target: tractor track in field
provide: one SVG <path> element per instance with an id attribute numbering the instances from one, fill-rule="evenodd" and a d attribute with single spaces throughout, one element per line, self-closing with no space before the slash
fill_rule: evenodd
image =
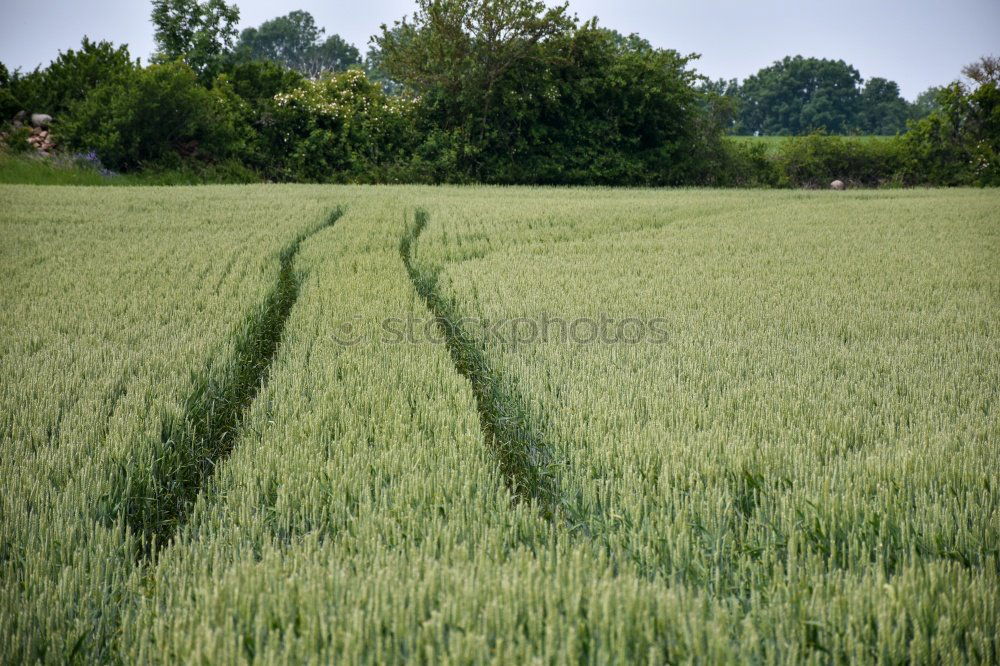
<path id="1" fill-rule="evenodd" d="M 400 244 L 400 254 L 415 289 L 435 318 L 444 335 L 446 346 L 458 373 L 470 382 L 475 399 L 484 440 L 489 451 L 495 457 L 508 488 L 516 500 L 534 504 L 548 520 L 566 519 L 565 504 L 561 501 L 557 480 L 552 473 L 553 465 L 552 449 L 542 439 L 530 416 L 525 399 L 491 367 L 482 348 L 459 324 L 461 317 L 453 304 L 438 291 L 438 273 L 420 270 L 415 263 L 417 241 L 429 222 L 426 211 L 417 210 L 415 223 L 404 235 Z"/>
<path id="2" fill-rule="evenodd" d="M 259 310 L 251 314 L 237 329 L 236 352 L 222 376 L 213 378 L 207 368 L 197 387 L 187 398 L 182 418 L 163 421 L 161 428 L 160 458 L 154 462 L 149 475 L 140 477 L 138 482 L 125 483 L 123 507 L 117 513 L 134 534 L 141 536 L 139 559 L 155 559 L 159 551 L 169 543 L 185 523 L 197 497 L 207 485 L 218 466 L 230 455 L 240 434 L 244 416 L 256 397 L 267 383 L 271 366 L 278 352 L 291 311 L 298 298 L 303 276 L 294 270 L 294 261 L 302 243 L 315 234 L 333 225 L 344 213 L 339 206 L 329 214 L 324 222 L 302 233 L 281 251 L 278 279 Z"/>

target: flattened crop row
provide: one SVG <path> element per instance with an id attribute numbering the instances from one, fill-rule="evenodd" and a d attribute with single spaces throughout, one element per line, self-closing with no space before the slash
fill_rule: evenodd
<path id="1" fill-rule="evenodd" d="M 522 400 L 514 387 L 507 385 L 489 365 L 479 345 L 458 323 L 460 318 L 452 303 L 442 297 L 437 288 L 437 275 L 428 271 L 422 272 L 414 261 L 418 238 L 428 222 L 427 212 L 419 209 L 415 215 L 415 224 L 403 237 L 400 248 L 401 254 L 416 291 L 423 299 L 444 333 L 445 343 L 458 372 L 469 381 L 475 398 L 486 445 L 496 457 L 512 494 L 522 500 L 536 502 L 543 514 L 550 518 L 560 518 L 560 501 L 551 471 L 554 467 L 549 449 L 539 435 L 539 429 L 530 422 Z"/>

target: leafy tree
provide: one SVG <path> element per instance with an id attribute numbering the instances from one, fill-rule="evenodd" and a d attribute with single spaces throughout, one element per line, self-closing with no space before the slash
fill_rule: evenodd
<path id="1" fill-rule="evenodd" d="M 732 130 L 736 124 L 739 113 L 740 97 L 740 87 L 736 79 L 723 79 L 711 80 L 706 78 L 701 81 L 697 88 L 702 95 L 702 99 L 706 112 L 711 120 L 721 132 L 727 132 Z"/>
<path id="2" fill-rule="evenodd" d="M 222 0 L 153 0 L 151 18 L 155 28 L 155 38 L 158 50 L 153 58 L 154 62 L 160 63 L 183 59 L 203 80 L 209 80 L 220 70 L 222 58 L 231 52 L 237 35 L 236 26 L 239 20 L 239 8 L 234 4 L 229 6 Z"/>
<path id="3" fill-rule="evenodd" d="M 237 50 L 237 57 L 244 60 L 270 60 L 314 78 L 325 72 L 342 71 L 361 62 L 358 49 L 335 34 L 322 41 L 325 30 L 317 26 L 311 13 L 299 10 L 265 22 L 257 28 L 248 28 L 242 32 Z"/>
<path id="4" fill-rule="evenodd" d="M 46 91 L 44 83 L 44 71 L 37 67 L 29 73 L 22 73 L 19 69 L 8 73 L 9 78 L 6 84 L 0 86 L 0 108 L 3 112 L 0 121 L 10 121 L 17 113 L 24 111 L 29 113 L 44 112 L 43 106 L 46 98 Z"/>
<path id="5" fill-rule="evenodd" d="M 442 119 L 448 129 L 468 123 L 470 114 L 476 115 L 474 131 L 482 137 L 486 130 L 486 122 L 497 100 L 497 84 L 504 75 L 521 64 L 541 55 L 539 45 L 543 40 L 567 33 L 574 25 L 564 4 L 549 9 L 543 2 L 533 0 L 417 0 L 418 8 L 410 22 L 405 18 L 390 28 L 385 25 L 374 41 L 382 53 L 382 65 L 388 75 L 418 93 L 433 95 L 444 113 Z"/>
<path id="6" fill-rule="evenodd" d="M 436 180 L 474 180 L 505 183 L 680 183 L 691 176 L 698 153 L 698 117 L 701 112 L 695 74 L 687 69 L 690 59 L 673 51 L 656 49 L 636 35 L 626 36 L 597 27 L 596 20 L 579 25 L 562 6 L 552 8 L 525 0 L 425 1 L 412 21 L 398 22 L 375 39 L 387 75 L 419 95 L 417 132 L 424 138 L 413 159 Z"/>
<path id="7" fill-rule="evenodd" d="M 819 129 L 832 133 L 847 133 L 854 129 L 860 102 L 859 88 L 861 77 L 857 70 L 841 60 L 818 59 L 797 56 L 785 58 L 747 78 L 741 88 L 740 130 L 745 133 L 796 135 Z"/>
<path id="8" fill-rule="evenodd" d="M 338 35 L 334 34 L 315 46 L 311 53 L 312 57 L 309 69 L 305 72 L 308 76 L 315 77 L 324 72 L 341 72 L 351 67 L 361 65 L 362 61 L 358 49 Z"/>
<path id="9" fill-rule="evenodd" d="M 406 90 L 420 96 L 419 131 L 427 137 L 416 159 L 432 163 L 441 178 L 488 178 L 490 157 L 500 151 L 509 152 L 508 148 L 494 145 L 498 141 L 509 144 L 498 124 L 509 122 L 512 109 L 503 109 L 504 101 L 517 102 L 505 93 L 504 81 L 525 76 L 530 66 L 553 64 L 556 54 L 544 50 L 542 42 L 569 35 L 575 21 L 567 16 L 565 5 L 549 8 L 536 0 L 418 0 L 418 9 L 410 20 L 405 18 L 390 27 L 383 25 L 381 34 L 372 40 L 380 55 L 380 68 L 388 79 L 398 82 Z"/>
<path id="10" fill-rule="evenodd" d="M 937 97 L 939 108 L 928 116 L 912 124 L 909 132 L 903 137 L 908 163 L 906 171 L 907 179 L 911 182 L 941 185 L 1000 185 L 1000 87 L 989 81 L 970 93 L 961 83 L 955 82 L 941 90 Z"/>
<path id="11" fill-rule="evenodd" d="M 865 134 L 880 135 L 892 135 L 905 131 L 909 108 L 907 102 L 901 97 L 897 83 L 875 76 L 867 81 L 861 93 L 858 121 L 858 129 Z"/>
<path id="12" fill-rule="evenodd" d="M 908 117 L 911 120 L 918 120 L 927 116 L 940 109 L 940 105 L 938 101 L 939 96 L 945 88 L 941 86 L 932 86 L 918 95 L 914 102 L 910 105 Z"/>
<path id="13" fill-rule="evenodd" d="M 247 28 L 241 33 L 237 49 L 238 57 L 250 60 L 267 60 L 282 64 L 289 68 L 300 70 L 304 68 L 308 58 L 308 53 L 318 41 L 323 30 L 315 25 L 315 21 L 310 13 L 303 11 L 293 11 L 287 15 L 266 21 L 256 28 Z"/>
<path id="14" fill-rule="evenodd" d="M 527 76 L 513 77 L 503 99 L 517 101 L 519 109 L 507 101 L 499 117 L 498 147 L 509 148 L 509 137 L 519 137 L 518 152 L 503 151 L 504 160 L 500 164 L 514 177 L 505 177 L 504 182 L 541 182 L 559 184 L 625 184 L 648 185 L 676 184 L 693 180 L 704 154 L 701 97 L 694 87 L 698 76 L 687 68 L 694 56 L 683 56 L 672 50 L 654 48 L 645 40 L 635 35 L 626 36 L 598 27 L 595 20 L 582 25 L 569 36 L 545 43 L 553 65 L 534 67 L 536 87 L 527 89 L 531 96 L 514 96 L 525 87 Z M 718 129 L 713 127 L 709 134 L 718 139 Z"/>
<path id="15" fill-rule="evenodd" d="M 382 52 L 377 44 L 373 43 L 369 45 L 364 62 L 364 68 L 369 79 L 380 84 L 385 92 L 392 95 L 397 95 L 401 93 L 403 89 L 402 84 L 392 79 L 385 70 Z"/>

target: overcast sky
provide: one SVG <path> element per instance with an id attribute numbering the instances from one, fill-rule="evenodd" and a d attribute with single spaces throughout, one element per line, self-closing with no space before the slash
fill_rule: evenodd
<path id="1" fill-rule="evenodd" d="M 743 78 L 783 56 L 798 54 L 847 60 L 865 77 L 880 76 L 898 81 L 904 96 L 911 99 L 931 85 L 940 85 L 959 77 L 961 67 L 983 55 L 1000 53 L 1000 0 L 572 0 L 570 8 L 582 18 L 598 16 L 602 25 L 627 33 L 637 32 L 659 46 L 703 54 L 696 68 L 713 78 Z M 128 44 L 133 55 L 146 61 L 154 46 L 149 18 L 149 3 L 144 0 L 0 0 L 0 60 L 10 68 L 28 70 L 51 61 L 60 51 L 77 46 L 82 36 Z M 364 53 L 368 39 L 383 21 L 389 23 L 413 10 L 413 0 L 236 0 L 241 10 L 241 29 L 296 9 L 310 10 L 320 25 L 356 44 Z"/>

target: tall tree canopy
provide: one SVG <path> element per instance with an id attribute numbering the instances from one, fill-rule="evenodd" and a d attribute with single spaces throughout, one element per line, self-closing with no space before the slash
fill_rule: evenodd
<path id="1" fill-rule="evenodd" d="M 382 34 L 375 39 L 382 55 L 382 64 L 387 73 L 417 92 L 428 94 L 443 93 L 458 108 L 472 106 L 480 109 L 484 118 L 495 101 L 496 86 L 502 76 L 520 63 L 542 56 L 539 44 L 546 39 L 565 34 L 574 26 L 565 5 L 549 8 L 536 0 L 417 0 L 418 8 L 410 21 L 405 17 L 391 28 L 382 25 Z"/>
<path id="2" fill-rule="evenodd" d="M 298 10 L 265 22 L 256 28 L 248 28 L 241 33 L 236 53 L 241 60 L 267 60 L 276 62 L 310 77 L 316 77 L 324 72 L 343 71 L 351 66 L 361 64 L 360 54 L 357 48 L 336 34 L 324 40 L 325 29 L 317 26 L 313 17 L 309 12 Z"/>
<path id="3" fill-rule="evenodd" d="M 196 72 L 206 78 L 211 78 L 220 68 L 221 58 L 232 50 L 237 33 L 236 25 L 239 21 L 239 8 L 234 4 L 229 6 L 222 0 L 153 0 L 151 19 L 154 25 L 157 51 L 153 58 L 154 62 L 184 61 Z"/>
<path id="4" fill-rule="evenodd" d="M 867 80 L 861 93 L 857 128 L 865 134 L 880 135 L 893 135 L 906 130 L 906 121 L 910 112 L 909 104 L 901 97 L 898 84 L 883 78 L 874 77 Z"/>
<path id="5" fill-rule="evenodd" d="M 916 120 L 926 117 L 939 110 L 940 106 L 938 99 L 944 88 L 943 86 L 931 86 L 917 96 L 913 103 L 909 105 L 909 119 Z"/>
<path id="6" fill-rule="evenodd" d="M 853 129 L 860 104 L 859 87 L 862 79 L 858 71 L 843 61 L 794 56 L 785 58 L 747 78 L 741 88 L 742 107 L 740 117 L 740 128 L 743 133 L 780 134 L 800 134 L 822 129 L 832 133 L 847 133 Z"/>
<path id="7" fill-rule="evenodd" d="M 386 71 L 384 65 L 382 51 L 378 44 L 374 42 L 370 43 L 364 59 L 364 67 L 368 78 L 380 84 L 385 92 L 396 95 L 402 91 L 402 85 L 398 82 L 392 79 Z"/>
<path id="8" fill-rule="evenodd" d="M 462 172 L 471 180 L 498 182 L 598 183 L 606 182 L 659 183 L 678 182 L 691 168 L 699 108 L 693 73 L 686 70 L 689 60 L 673 51 L 655 49 L 637 36 L 626 37 L 597 27 L 596 20 L 580 25 L 563 4 L 552 8 L 534 0 L 418 0 L 415 16 L 385 27 L 375 41 L 384 74 L 419 96 L 425 141 L 416 153 L 442 169 Z"/>

